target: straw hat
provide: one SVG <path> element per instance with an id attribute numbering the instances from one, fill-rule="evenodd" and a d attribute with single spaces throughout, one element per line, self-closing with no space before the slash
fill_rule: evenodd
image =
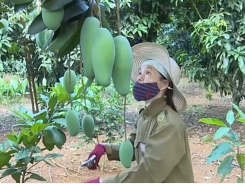
<path id="1" fill-rule="evenodd" d="M 166 48 L 162 46 L 155 43 L 144 42 L 144 43 L 137 44 L 132 47 L 134 61 L 132 71 L 131 78 L 134 83 L 136 82 L 138 76 L 139 68 L 141 67 L 142 63 L 148 60 L 152 60 L 156 61 L 165 69 L 169 76 L 169 80 L 171 80 L 173 84 L 173 102 L 178 112 L 181 113 L 185 110 L 186 104 L 186 100 L 185 98 L 180 92 L 176 86 L 179 82 L 181 77 L 181 72 L 179 67 L 177 63 L 173 59 L 169 57 L 169 54 Z M 167 76 L 163 76 L 166 77 L 167 79 Z"/>

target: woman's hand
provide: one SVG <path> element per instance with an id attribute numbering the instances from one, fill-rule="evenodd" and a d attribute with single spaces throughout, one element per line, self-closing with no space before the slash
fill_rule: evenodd
<path id="1" fill-rule="evenodd" d="M 97 169 L 98 165 L 99 166 L 98 164 L 100 160 L 101 156 L 103 156 L 106 152 L 105 146 L 101 145 L 102 144 L 97 144 L 93 151 L 90 153 L 88 159 L 94 155 L 96 156 L 95 160 L 89 165 L 88 164 L 88 169 L 92 170 Z"/>
<path id="2" fill-rule="evenodd" d="M 100 180 L 100 178 L 96 178 L 85 182 L 86 183 L 101 183 Z"/>

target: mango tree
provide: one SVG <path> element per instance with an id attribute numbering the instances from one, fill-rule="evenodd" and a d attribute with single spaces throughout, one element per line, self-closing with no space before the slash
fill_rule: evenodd
<path id="1" fill-rule="evenodd" d="M 245 53 L 244 40 L 244 17 L 243 15 L 245 11 L 244 5 L 244 1 L 240 0 L 228 1 L 216 1 L 198 0 L 196 1 L 176 1 L 179 9 L 175 9 L 173 17 L 175 21 L 171 24 L 174 28 L 166 29 L 164 37 L 165 43 L 169 49 L 172 55 L 180 64 L 186 72 L 189 78 L 193 80 L 202 82 L 204 87 L 208 90 L 207 97 L 211 98 L 211 92 L 220 92 L 220 95 L 232 95 L 232 102 L 238 106 L 242 96 L 244 96 L 244 75 L 245 71 L 244 60 Z"/>

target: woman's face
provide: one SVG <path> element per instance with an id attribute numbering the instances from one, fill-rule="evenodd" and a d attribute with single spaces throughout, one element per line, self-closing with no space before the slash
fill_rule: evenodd
<path id="1" fill-rule="evenodd" d="M 139 70 L 139 74 L 137 80 L 138 82 L 142 83 L 146 83 L 159 82 L 159 81 L 161 77 L 160 73 L 153 67 L 148 65 L 143 65 Z"/>
<path id="2" fill-rule="evenodd" d="M 165 89 L 167 88 L 169 83 L 168 80 L 162 78 L 161 74 L 153 67 L 149 65 L 143 65 L 139 70 L 139 74 L 137 78 L 137 81 L 141 83 L 153 83 L 157 82 L 158 84 L 158 86 L 160 90 Z"/>

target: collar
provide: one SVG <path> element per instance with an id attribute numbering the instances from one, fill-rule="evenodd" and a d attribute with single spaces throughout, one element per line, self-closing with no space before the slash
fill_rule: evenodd
<path id="1" fill-rule="evenodd" d="M 151 103 L 146 106 L 142 113 L 144 115 L 148 116 L 155 117 L 165 109 L 167 104 L 166 101 L 165 97 L 159 97 L 161 98 L 154 99 Z"/>

